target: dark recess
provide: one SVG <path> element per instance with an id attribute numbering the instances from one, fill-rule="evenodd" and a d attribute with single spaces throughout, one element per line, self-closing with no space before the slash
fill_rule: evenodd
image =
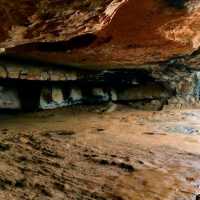
<path id="1" fill-rule="evenodd" d="M 171 6 L 172 6 L 178 9 L 184 9 L 185 7 L 185 3 L 186 5 L 187 0 L 166 0 L 170 7 Z"/>
<path id="2" fill-rule="evenodd" d="M 73 38 L 68 41 L 49 42 L 34 43 L 21 45 L 15 48 L 16 51 L 39 51 L 37 50 L 44 52 L 62 52 L 75 49 L 86 47 L 93 43 L 96 40 L 97 36 L 93 34 L 87 33 L 89 34 L 84 34 Z"/>
<path id="3" fill-rule="evenodd" d="M 29 112 L 36 111 L 38 110 L 40 97 L 41 86 L 30 81 L 31 82 L 26 81 L 28 82 L 19 82 L 18 85 L 18 90 L 19 98 L 21 103 L 22 109 L 25 112 Z"/>
<path id="4" fill-rule="evenodd" d="M 85 34 L 83 35 L 82 35 L 75 37 L 70 40 L 66 42 L 61 42 L 43 43 L 39 43 L 38 46 L 38 50 L 43 51 L 64 51 L 76 49 L 89 46 L 89 45 L 95 41 L 96 37 L 96 35 L 92 34 Z"/>

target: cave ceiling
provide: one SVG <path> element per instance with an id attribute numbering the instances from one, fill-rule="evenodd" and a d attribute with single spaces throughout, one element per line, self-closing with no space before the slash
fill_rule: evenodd
<path id="1" fill-rule="evenodd" d="M 175 57 L 187 56 L 198 50 L 200 45 L 200 4 L 199 0 L 81 0 L 0 0 L 0 8 L 1 12 L 0 19 L 1 24 L 0 35 L 0 47 L 2 52 L 22 57 L 28 57 L 40 60 L 62 64 L 80 66 L 90 66 L 94 68 L 99 67 L 106 68 L 129 67 L 165 61 Z"/>

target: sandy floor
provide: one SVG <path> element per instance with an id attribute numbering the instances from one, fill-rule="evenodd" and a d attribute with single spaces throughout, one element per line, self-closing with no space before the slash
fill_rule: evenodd
<path id="1" fill-rule="evenodd" d="M 96 108 L 73 108 L 54 111 L 49 111 L 30 114 L 26 114 L 4 115 L 0 116 L 0 200 L 6 200 L 94 200 L 195 200 L 200 191 L 200 110 L 167 111 L 155 112 L 148 112 L 136 111 L 130 108 L 125 107 L 121 107 L 111 113 L 99 113 Z"/>

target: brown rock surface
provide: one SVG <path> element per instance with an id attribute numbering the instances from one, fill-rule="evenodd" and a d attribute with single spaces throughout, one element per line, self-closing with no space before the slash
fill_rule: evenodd
<path id="1" fill-rule="evenodd" d="M 97 1 L 86 0 L 81 2 L 77 0 L 73 1 L 67 1 L 59 0 L 55 1 L 45 0 L 41 0 L 34 3 L 28 0 L 12 1 L 1 1 L 0 8 L 4 11 L 0 19 L 3 24 L 0 34 L 1 41 L 0 46 L 3 48 L 8 48 L 7 51 L 18 55 L 31 57 L 43 60 L 65 64 L 81 65 L 94 68 L 101 67 L 108 68 L 125 67 L 129 67 L 135 64 L 142 64 L 162 61 L 177 56 L 190 54 L 198 48 L 200 44 L 199 32 L 200 30 L 200 14 L 199 1 L 195 0 L 179 0 L 175 1 L 167 0 L 117 0 Z"/>
<path id="2" fill-rule="evenodd" d="M 39 0 L 35 1 L 29 0 L 16 0 L 12 1 L 0 0 L 0 7 L 3 13 L 0 17 L 1 25 L 2 23 L 1 38 L 1 47 L 12 47 L 17 46 L 21 44 L 29 44 L 35 42 L 47 42 L 66 41 L 76 36 L 83 34 L 94 32 L 100 30 L 104 24 L 109 22 L 107 17 L 111 18 L 115 11 L 118 7 L 124 0 L 108 0 L 104 1 L 98 0 L 95 1 L 89 0 L 80 1 L 76 0 L 72 1 L 68 0 Z"/>
<path id="3" fill-rule="evenodd" d="M 4 116 L 0 115 L 0 157 L 1 161 L 0 170 L 0 199 L 5 200 L 27 200 L 31 199 L 38 200 L 61 200 L 65 199 L 72 200 L 139 200 L 144 199 L 153 200 L 157 199 L 168 200 L 174 200 L 181 199 L 194 200 L 200 192 L 199 186 L 200 176 L 199 164 L 200 160 L 200 137 L 199 133 L 200 127 L 199 122 L 200 112 L 197 110 L 150 112 L 134 111 L 128 107 L 122 109 L 119 107 L 115 112 L 103 114 L 97 113 L 92 110 L 87 108 L 77 109 L 67 109 L 58 111 L 40 112 L 32 114 L 18 114 L 17 117 L 8 115 Z"/>

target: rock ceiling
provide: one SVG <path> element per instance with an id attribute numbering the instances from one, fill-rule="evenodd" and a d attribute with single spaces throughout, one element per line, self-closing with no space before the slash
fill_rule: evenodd
<path id="1" fill-rule="evenodd" d="M 6 52 L 20 56 L 24 56 L 42 60 L 64 64 L 70 64 L 97 67 L 97 66 L 114 68 L 118 66 L 123 67 L 130 67 L 134 65 L 138 65 L 159 62 L 175 57 L 191 54 L 199 48 L 200 44 L 200 5 L 199 0 L 81 0 L 0 0 L 0 7 L 1 13 L 0 20 L 1 24 L 0 35 L 0 48 L 5 49 Z"/>

